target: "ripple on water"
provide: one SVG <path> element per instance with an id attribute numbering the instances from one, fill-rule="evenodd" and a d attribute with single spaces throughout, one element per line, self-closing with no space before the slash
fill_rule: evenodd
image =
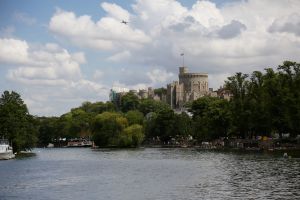
<path id="1" fill-rule="evenodd" d="M 257 199 L 300 199 L 300 159 L 282 159 L 271 155 L 257 154 L 243 154 L 219 152 L 197 151 L 193 149 L 149 149 L 130 149 L 126 150 L 110 149 L 93 150 L 89 149 L 36 149 L 37 156 L 19 160 L 15 159 L 7 162 L 0 162 L 0 178 L 3 184 L 0 185 L 0 199 L 100 199 L 128 200 L 153 199 L 159 199 L 163 200 L 170 199 Z"/>

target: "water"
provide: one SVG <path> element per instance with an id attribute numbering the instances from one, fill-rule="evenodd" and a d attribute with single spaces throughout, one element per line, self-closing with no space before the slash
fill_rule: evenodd
<path id="1" fill-rule="evenodd" d="M 73 149 L 64 148 L 60 149 L 35 149 L 36 156 L 6 161 L 0 161 L 0 200 L 23 199 L 38 199 L 45 200 L 68 199 L 138 200 L 148 200 L 229 199 L 300 199 L 300 160 L 295 158 L 289 159 L 263 154 L 245 154 L 199 151 L 191 149 L 150 149 L 124 150 L 93 150 L 86 148 Z"/>

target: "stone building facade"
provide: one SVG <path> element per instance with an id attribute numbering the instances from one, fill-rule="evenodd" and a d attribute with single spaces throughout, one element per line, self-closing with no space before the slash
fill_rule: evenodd
<path id="1" fill-rule="evenodd" d="M 208 87 L 208 74 L 206 73 L 189 73 L 187 67 L 179 67 L 179 81 L 174 81 L 174 82 L 167 85 L 167 101 L 171 106 L 173 108 L 180 108 L 187 102 L 192 101 L 204 96 L 209 95 L 214 92 L 210 91 Z"/>

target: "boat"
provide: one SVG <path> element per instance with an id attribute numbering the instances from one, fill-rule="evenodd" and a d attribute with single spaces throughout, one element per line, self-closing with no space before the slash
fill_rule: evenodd
<path id="1" fill-rule="evenodd" d="M 0 160 L 6 160 L 11 159 L 15 157 L 15 154 L 13 153 L 13 149 L 9 144 L 8 140 L 6 139 L 0 139 Z"/>
<path id="2" fill-rule="evenodd" d="M 93 146 L 93 142 L 91 140 L 81 139 L 71 139 L 69 142 L 68 140 L 67 147 L 91 147 Z"/>

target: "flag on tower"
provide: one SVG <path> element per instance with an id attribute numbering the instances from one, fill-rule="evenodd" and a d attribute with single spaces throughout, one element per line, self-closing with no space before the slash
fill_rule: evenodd
<path id="1" fill-rule="evenodd" d="M 179 54 L 182 56 L 184 56 L 184 53 Z"/>

